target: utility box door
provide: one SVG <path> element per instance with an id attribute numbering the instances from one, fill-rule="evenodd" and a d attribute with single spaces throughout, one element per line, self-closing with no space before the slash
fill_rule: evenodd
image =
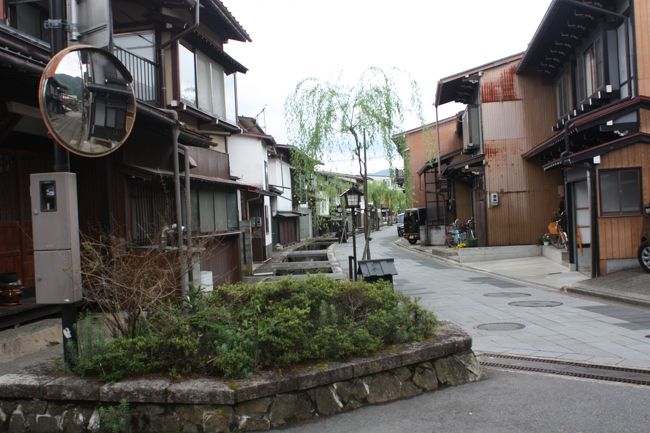
<path id="1" fill-rule="evenodd" d="M 36 304 L 64 304 L 76 302 L 82 300 L 82 293 L 80 271 L 79 254 L 75 255 L 69 250 L 62 250 L 58 251 L 34 251 L 35 271 L 35 276 Z"/>
<path id="2" fill-rule="evenodd" d="M 32 213 L 33 241 L 35 251 L 77 249 L 79 245 L 76 177 L 74 173 L 57 172 L 53 173 L 30 174 L 30 189 Z"/>

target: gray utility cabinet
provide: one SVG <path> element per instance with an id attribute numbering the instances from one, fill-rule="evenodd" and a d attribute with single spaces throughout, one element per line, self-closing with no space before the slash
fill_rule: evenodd
<path id="1" fill-rule="evenodd" d="M 35 272 L 36 303 L 41 304 L 65 304 L 77 302 L 82 299 L 82 293 L 80 267 L 80 243 L 79 239 L 76 177 L 75 173 L 58 172 L 30 174 L 30 186 Z"/>

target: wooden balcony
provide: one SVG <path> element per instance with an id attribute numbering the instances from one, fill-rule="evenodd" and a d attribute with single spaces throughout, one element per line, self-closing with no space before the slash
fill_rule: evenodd
<path id="1" fill-rule="evenodd" d="M 199 164 L 191 170 L 192 175 L 197 175 L 212 178 L 218 178 L 228 180 L 230 180 L 230 175 L 229 154 L 205 148 L 193 147 L 188 147 L 187 150 L 190 157 Z"/>

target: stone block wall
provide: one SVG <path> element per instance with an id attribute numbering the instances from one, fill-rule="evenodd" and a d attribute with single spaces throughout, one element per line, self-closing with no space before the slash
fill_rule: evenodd
<path id="1" fill-rule="evenodd" d="M 243 431 L 263 431 L 356 409 L 363 406 L 412 397 L 443 387 L 476 381 L 482 377 L 481 368 L 471 350 L 471 339 L 459 329 L 448 324 L 443 327 L 442 334 L 429 342 L 403 345 L 373 356 L 342 363 L 329 363 L 294 369 L 283 373 L 265 373 L 249 379 L 227 382 L 208 378 L 177 381 L 166 379 L 135 379 L 109 384 L 68 376 L 55 378 L 46 376 L 14 375 L 0 376 L 0 432 L 69 433 L 101 432 L 100 408 L 115 405 L 122 400 L 129 401 L 128 431 L 134 433 L 213 433 Z"/>

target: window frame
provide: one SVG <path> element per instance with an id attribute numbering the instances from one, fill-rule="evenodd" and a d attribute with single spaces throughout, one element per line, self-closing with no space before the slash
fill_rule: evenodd
<path id="1" fill-rule="evenodd" d="M 201 112 L 205 113 L 213 117 L 225 120 L 228 120 L 228 110 L 226 92 L 226 74 L 224 65 L 210 57 L 207 53 L 189 45 L 183 41 L 178 41 L 178 54 L 177 59 L 179 92 L 178 99 L 182 102 Z M 183 98 L 181 80 L 182 73 L 181 60 L 181 47 L 191 53 L 193 58 L 194 72 L 193 80 L 194 84 L 194 102 L 187 99 Z M 210 94 L 206 93 L 202 100 L 201 94 L 203 94 L 201 85 L 206 84 Z M 200 71 L 207 65 L 207 75 L 203 77 Z M 215 101 L 215 96 L 220 100 Z"/>
<path id="2" fill-rule="evenodd" d="M 598 177 L 599 211 L 601 217 L 610 217 L 633 216 L 643 215 L 643 180 L 642 176 L 643 172 L 641 167 L 624 167 L 622 168 L 600 169 L 598 171 Z M 625 171 L 633 171 L 637 173 L 638 199 L 638 210 L 632 211 L 625 211 L 621 210 L 621 185 L 620 174 Z M 605 173 L 613 173 L 617 173 L 618 203 L 618 211 L 604 211 L 603 206 L 602 175 Z"/>

